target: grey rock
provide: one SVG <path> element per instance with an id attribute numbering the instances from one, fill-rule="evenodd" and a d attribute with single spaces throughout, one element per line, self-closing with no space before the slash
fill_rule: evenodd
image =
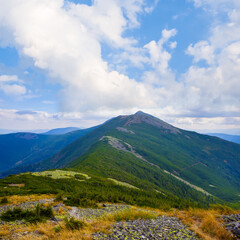
<path id="1" fill-rule="evenodd" d="M 161 239 L 167 240 L 167 239 L 190 240 L 198 240 L 197 236 L 192 232 L 177 219 L 178 218 L 171 217 L 158 217 L 157 219 L 149 220 L 151 219 L 141 220 L 143 219 L 123 222 L 119 222 L 113 225 L 112 234 L 108 234 L 98 233 L 93 234 L 93 239 L 95 240 L 99 239 L 106 240 L 123 239 L 127 239 L 131 240 L 136 239 L 154 240 Z"/>

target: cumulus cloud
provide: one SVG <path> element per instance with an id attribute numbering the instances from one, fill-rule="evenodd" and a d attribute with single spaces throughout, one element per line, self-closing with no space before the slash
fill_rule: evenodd
<path id="1" fill-rule="evenodd" d="M 3 85 L 0 87 L 6 95 L 17 95 L 15 96 L 24 95 L 26 92 L 26 88 L 23 86 L 22 86 L 15 84 L 11 84 L 13 85 Z"/>
<path id="2" fill-rule="evenodd" d="M 170 67 L 172 52 L 178 46 L 174 38 L 177 33 L 176 29 L 163 29 L 159 41 L 152 40 L 144 46 L 139 46 L 137 40 L 132 37 L 126 37 L 126 30 L 139 27 L 138 15 L 143 13 L 151 12 L 152 7 L 143 0 L 96 0 L 89 6 L 81 3 L 77 4 L 62 0 L 0 0 L 0 28 L 6 30 L 7 34 L 5 38 L 0 38 L 2 45 L 13 45 L 24 54 L 32 59 L 36 67 L 46 70 L 63 88 L 59 93 L 60 110 L 65 111 L 80 112 L 90 117 L 104 114 L 111 117 L 118 113 L 127 113 L 140 108 L 151 113 L 161 112 L 170 115 L 185 114 L 189 116 L 194 116 L 196 112 L 212 115 L 226 115 L 230 112 L 235 118 L 240 111 L 239 91 L 240 57 L 240 5 L 238 0 L 192 0 L 196 7 L 201 7 L 216 14 L 223 12 L 226 14 L 227 21 L 220 19 L 211 26 L 209 38 L 193 43 L 186 49 L 186 53 L 193 57 L 193 63 L 182 76 L 176 78 L 175 70 Z M 23 85 L 16 79 L 8 80 L 7 77 L 2 77 L 0 88 L 6 93 L 24 94 L 26 90 Z M 102 47 L 106 44 L 111 48 L 120 52 L 119 65 L 111 64 L 102 58 Z M 129 61 L 144 72 L 140 79 L 132 79 L 123 72 Z M 26 116 L 34 120 L 36 116 L 46 116 L 46 114 L 24 114 L 20 117 Z M 199 64 L 202 60 L 206 62 L 206 66 Z M 57 114 L 52 117 L 59 119 L 61 115 Z"/>
<path id="3" fill-rule="evenodd" d="M 183 106 L 190 109 L 201 112 L 208 112 L 210 117 L 211 113 L 227 115 L 229 112 L 233 116 L 239 116 L 240 110 L 240 94 L 239 96 L 240 83 L 239 79 L 240 69 L 240 5 L 239 1 L 222 0 L 223 1 L 199 0 L 194 0 L 197 7 L 206 7 L 206 11 L 213 11 L 217 14 L 221 14 L 223 12 L 227 12 L 228 20 L 222 20 L 221 16 L 218 20 L 218 24 L 213 24 L 209 38 L 205 41 L 200 41 L 189 46 L 186 53 L 192 55 L 194 59 L 194 63 L 183 76 L 186 91 L 185 98 L 186 102 Z M 197 65 L 200 60 L 205 60 L 208 65 L 206 66 Z M 226 8 L 221 9 L 222 4 L 226 4 Z"/>
<path id="4" fill-rule="evenodd" d="M 21 96 L 25 94 L 26 94 L 27 90 L 26 90 L 25 86 L 19 84 L 23 83 L 24 82 L 17 77 L 19 76 L 13 75 L 1 75 L 0 78 L 0 90 L 4 92 L 6 96 L 7 95 L 16 96 Z"/>
<path id="5" fill-rule="evenodd" d="M 113 113 L 107 110 L 101 111 L 86 111 L 84 114 L 79 112 L 61 112 L 49 113 L 45 111 L 40 111 L 24 110 L 20 111 L 15 109 L 0 109 L 0 123 L 1 129 L 9 129 L 9 125 L 16 130 L 26 131 L 30 130 L 43 129 L 51 129 L 72 126 L 70 127 L 76 126 L 74 127 L 85 128 L 95 126 L 104 122 L 115 115 L 120 115 L 121 111 L 116 109 Z"/>
<path id="6" fill-rule="evenodd" d="M 20 111 L 13 109 L 0 109 L 0 123 L 1 129 L 9 129 L 9 126 L 14 126 L 14 130 L 23 131 L 29 131 L 39 129 L 51 129 L 65 127 L 69 126 L 73 126 L 81 128 L 85 128 L 95 126 L 102 123 L 111 117 L 123 114 L 121 110 L 116 110 L 112 112 L 106 110 L 97 112 L 91 111 L 86 112 L 82 114 L 78 112 L 64 112 L 50 113 L 42 111 L 32 111 L 30 110 Z M 239 128 L 236 127 L 240 125 L 240 117 L 192 117 L 180 116 L 170 117 L 166 115 L 166 112 L 170 112 L 173 110 L 169 109 L 161 109 L 160 111 L 155 109 L 148 109 L 148 113 L 152 114 L 180 128 L 185 129 L 196 130 L 200 132 L 204 131 L 207 132 L 211 132 L 212 129 L 222 129 L 222 132 L 227 132 L 230 128 L 233 134 L 239 133 Z M 131 114 L 139 109 L 136 108 L 128 110 L 127 114 Z"/>
<path id="7" fill-rule="evenodd" d="M 214 59 L 215 55 L 214 54 L 214 50 L 212 46 L 211 47 L 207 41 L 201 41 L 193 45 L 191 44 L 188 48 L 186 53 L 193 56 L 194 58 L 194 62 L 198 62 L 202 60 L 205 60 L 208 64 L 212 64 L 214 63 Z"/>
<path id="8" fill-rule="evenodd" d="M 215 118 L 203 117 L 198 118 L 196 117 L 184 117 L 182 118 L 176 118 L 172 119 L 172 123 L 176 126 L 177 126 L 183 129 L 191 129 L 196 131 L 201 132 L 209 133 L 213 131 L 228 132 L 231 130 L 232 134 L 239 134 L 240 117 L 228 117 L 230 118 L 222 117 L 213 117 Z"/>
<path id="9" fill-rule="evenodd" d="M 84 111 L 87 109 L 97 109 L 102 107 L 117 108 L 127 108 L 133 106 L 150 106 L 152 101 L 145 86 L 137 81 L 110 69 L 107 62 L 102 59 L 101 52 L 101 40 L 118 48 L 127 48 L 135 41 L 130 38 L 124 38 L 122 35 L 125 29 L 138 26 L 137 14 L 144 10 L 145 5 L 142 0 L 118 1 L 114 0 L 100 0 L 94 1 L 92 6 L 81 4 L 68 3 L 63 0 L 44 0 L 40 1 L 36 0 L 16 0 L 5 1 L 1 0 L 0 18 L 0 22 L 11 29 L 14 37 L 15 43 L 21 49 L 24 54 L 33 59 L 36 66 L 49 72 L 63 87 L 60 95 L 62 111 Z"/>
<path id="10" fill-rule="evenodd" d="M 144 47 L 148 52 L 149 56 L 148 61 L 148 63 L 150 63 L 152 67 L 151 71 L 146 71 L 143 75 L 142 79 L 143 77 L 144 82 L 149 83 L 155 85 L 155 87 L 160 87 L 159 91 L 163 90 L 165 90 L 160 88 L 168 86 L 175 80 L 175 77 L 172 71 L 169 66 L 169 62 L 171 58 L 171 54 L 170 52 L 166 50 L 165 46 L 168 42 L 170 38 L 174 37 L 177 33 L 177 29 L 173 29 L 169 30 L 165 29 L 162 32 L 162 36 L 158 42 L 154 41 L 152 41 L 145 45 Z"/>
<path id="11" fill-rule="evenodd" d="M 172 49 L 170 39 L 174 37 L 177 33 L 177 29 L 173 29 L 169 30 L 165 29 L 162 31 L 162 35 L 158 42 L 152 41 L 143 47 L 147 50 L 148 58 L 145 64 L 150 64 L 151 68 L 148 70 L 143 72 L 142 76 L 142 80 L 147 86 L 151 86 L 152 90 L 151 93 L 154 100 L 155 106 L 154 106 L 160 113 L 164 108 L 165 114 L 176 114 L 178 111 L 178 105 L 180 101 L 176 102 L 176 98 L 181 98 L 182 91 L 184 86 L 181 82 L 177 82 L 176 79 L 175 73 L 169 65 L 172 55 L 171 51 Z M 178 43 L 174 43 L 175 46 Z M 168 111 L 170 108 L 170 112 Z"/>
<path id="12" fill-rule="evenodd" d="M 6 82 L 17 82 L 21 81 L 19 80 L 17 75 L 1 75 L 0 77 L 0 81 L 1 83 Z"/>
<path id="13" fill-rule="evenodd" d="M 176 29 L 169 30 L 165 29 L 162 32 L 162 37 L 156 44 L 156 41 L 152 41 L 144 46 L 144 48 L 148 49 L 150 57 L 150 61 L 151 63 L 154 68 L 158 68 L 158 70 L 164 74 L 167 71 L 168 67 L 168 63 L 171 58 L 171 57 L 170 53 L 165 50 L 163 45 L 172 37 L 176 35 L 177 32 Z"/>
<path id="14" fill-rule="evenodd" d="M 202 7 L 207 11 L 217 14 L 219 12 L 227 12 L 232 9 L 240 6 L 240 4 L 238 0 L 217 0 L 219 1 L 211 0 L 190 0 L 193 1 L 196 7 Z"/>

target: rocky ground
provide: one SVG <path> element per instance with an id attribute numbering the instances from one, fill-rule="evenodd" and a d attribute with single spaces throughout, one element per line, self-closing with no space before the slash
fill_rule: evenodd
<path id="1" fill-rule="evenodd" d="M 143 239 L 148 240 L 161 239 L 168 240 L 166 239 L 191 240 L 195 240 L 199 239 L 196 234 L 189 230 L 180 220 L 175 217 L 160 216 L 155 219 L 149 219 L 145 220 L 141 219 L 136 220 L 120 222 L 115 223 L 112 227 L 112 230 L 108 234 L 99 232 L 92 235 L 94 240 L 114 240 L 116 239 L 123 240 Z M 132 208 L 130 206 L 122 204 L 101 204 L 98 209 L 85 208 L 81 209 L 76 207 L 69 207 L 61 203 L 54 203 L 54 199 L 44 199 L 42 200 L 17 204 L 17 206 L 13 204 L 4 205 L 0 206 L 0 214 L 10 209 L 17 207 L 24 209 L 32 209 L 38 204 L 46 204 L 51 205 L 55 213 L 55 218 L 50 220 L 56 224 L 58 224 L 58 222 L 63 220 L 66 216 L 81 220 L 88 221 L 101 217 L 109 213 L 114 213 Z M 223 216 L 226 227 L 238 239 L 240 239 L 240 214 L 233 215 Z M 42 234 L 38 231 L 14 234 L 13 235 L 14 239 L 18 239 L 19 236 L 29 235 L 33 234 L 34 236 Z M 18 221 L 13 225 L 24 224 L 24 221 Z M 4 222 L 0 220 L 0 227 Z M 60 213 L 60 212 L 62 212 L 62 217 Z"/>
<path id="2" fill-rule="evenodd" d="M 150 219 L 144 220 L 140 219 L 140 220 L 121 222 L 116 223 L 113 227 L 112 233 L 110 234 L 99 233 L 93 234 L 93 239 L 116 240 L 116 239 L 123 240 L 128 239 L 126 240 L 141 239 L 149 240 L 158 239 L 172 239 L 185 240 L 189 239 L 194 240 L 198 239 L 195 234 L 191 231 L 185 226 L 175 217 L 171 217 L 161 216 L 156 219 L 148 220 Z"/>
<path id="3" fill-rule="evenodd" d="M 234 236 L 238 239 L 240 239 L 240 214 L 235 214 L 233 215 L 229 215 L 223 216 L 223 217 L 225 224 L 227 230 L 231 231 Z"/>
<path id="4" fill-rule="evenodd" d="M 111 204 L 102 204 L 104 205 L 100 207 L 102 208 L 94 209 L 88 208 L 80 209 L 76 207 L 71 207 L 71 210 L 69 210 L 69 216 L 81 220 L 87 220 L 85 221 L 91 220 L 95 218 L 97 218 L 109 213 L 113 213 L 126 210 L 130 208 L 131 207 L 127 205 Z"/>

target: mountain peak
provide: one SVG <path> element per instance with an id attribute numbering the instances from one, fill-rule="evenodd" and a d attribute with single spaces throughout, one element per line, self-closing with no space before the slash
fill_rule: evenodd
<path id="1" fill-rule="evenodd" d="M 138 111 L 133 115 L 149 115 L 147 114 L 142 111 Z"/>
<path id="2" fill-rule="evenodd" d="M 129 119 L 128 120 L 125 124 L 125 126 L 133 124 L 147 123 L 148 124 L 159 128 L 163 130 L 164 131 L 168 131 L 175 134 L 180 133 L 181 133 L 179 129 L 157 118 L 149 114 L 145 113 L 141 111 L 139 111 L 132 115 L 129 115 L 128 117 Z"/>

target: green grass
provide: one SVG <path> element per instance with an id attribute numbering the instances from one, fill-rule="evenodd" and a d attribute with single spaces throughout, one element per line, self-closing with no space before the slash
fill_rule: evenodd
<path id="1" fill-rule="evenodd" d="M 48 170 L 50 171 L 35 172 L 30 174 L 37 176 L 49 177 L 53 179 L 57 179 L 70 178 L 74 178 L 74 176 L 77 180 L 81 176 L 84 177 L 79 181 L 83 180 L 87 180 L 91 178 L 86 174 L 78 172 L 71 171 L 59 170 L 51 170 L 53 171 Z M 77 175 L 81 175 L 79 176 Z"/>
<path id="2" fill-rule="evenodd" d="M 129 188 L 140 189 L 130 184 L 116 180 L 117 179 L 107 178 L 108 179 L 116 184 L 121 186 L 125 186 Z"/>

